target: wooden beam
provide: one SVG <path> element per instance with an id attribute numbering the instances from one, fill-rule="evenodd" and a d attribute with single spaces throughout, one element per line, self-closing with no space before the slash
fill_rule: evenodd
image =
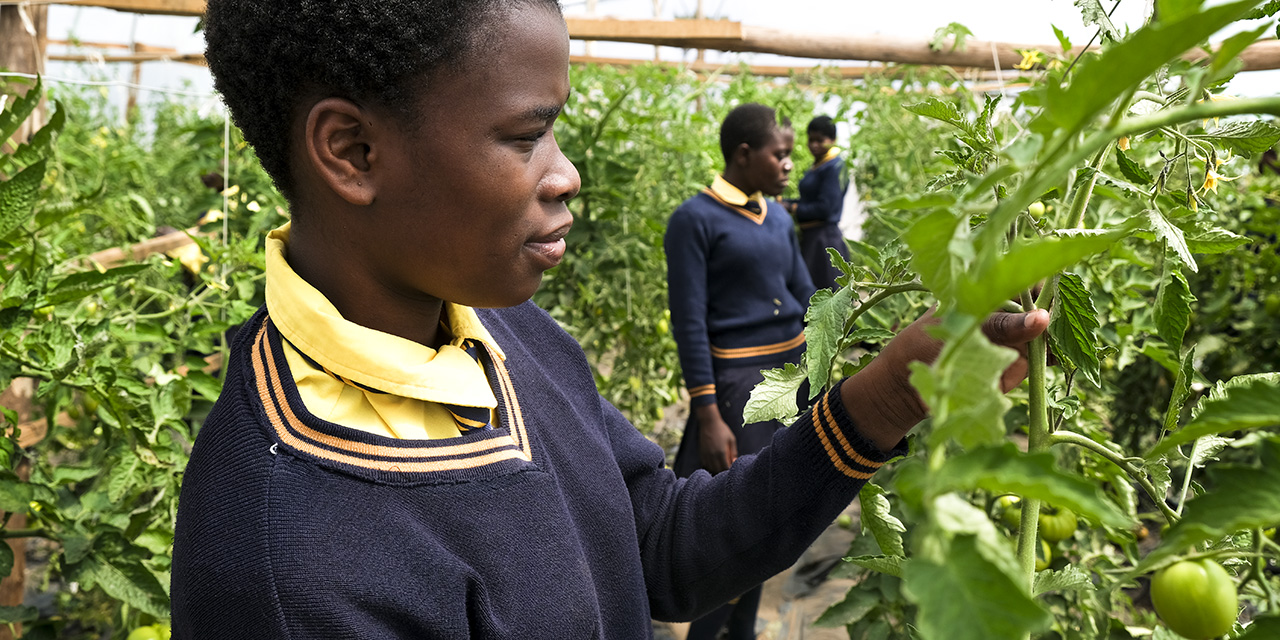
<path id="1" fill-rule="evenodd" d="M 733 63 L 721 64 L 695 61 L 691 62 L 664 62 L 654 63 L 647 60 L 583 56 L 571 56 L 570 60 L 571 64 L 580 65 L 590 64 L 619 67 L 631 67 L 649 64 L 656 64 L 680 68 L 702 74 L 740 75 L 744 73 L 755 76 L 768 77 L 804 77 L 820 74 L 845 79 L 858 79 L 869 75 L 886 74 L 890 75 L 899 74 L 903 68 L 864 65 L 848 66 L 822 66 L 804 67 L 751 65 L 745 66 Z M 965 79 L 992 80 L 996 79 L 993 71 L 982 71 L 975 77 Z M 956 70 L 957 75 L 964 75 L 962 70 Z M 1005 74 L 1014 78 L 1014 73 Z"/>
<path id="2" fill-rule="evenodd" d="M 126 12 L 187 16 L 203 16 L 206 0 L 57 0 L 58 4 L 107 8 Z"/>
<path id="3" fill-rule="evenodd" d="M 742 41 L 745 32 L 742 23 L 724 20 L 630 20 L 565 17 L 571 39 L 628 42 L 647 44 L 665 44 L 675 42 L 672 46 L 694 48 L 684 43 L 692 41 L 711 42 L 727 45 Z"/>
<path id="4" fill-rule="evenodd" d="M 625 20 L 566 17 L 570 38 L 583 40 L 625 42 L 692 49 L 764 53 L 803 58 L 875 61 L 905 64 L 968 67 L 994 70 L 993 49 L 1001 69 L 1010 69 L 1022 60 L 1019 50 L 1036 50 L 1055 55 L 1063 53 L 1058 45 L 1048 45 L 967 40 L 964 50 L 931 50 L 926 40 L 907 40 L 878 36 L 849 36 L 785 31 L 773 28 L 752 26 L 725 20 Z M 126 11 L 198 16 L 203 13 L 204 0 L 58 0 L 63 4 L 106 7 Z M 1242 53 L 1246 71 L 1280 68 L 1280 40 L 1266 40 L 1255 43 Z M 1198 50 L 1187 54 L 1188 59 L 1202 59 L 1205 54 Z"/>
<path id="5" fill-rule="evenodd" d="M 125 249 L 119 248 L 113 248 L 98 252 L 89 256 L 88 261 L 106 268 L 117 265 L 128 260 L 139 261 L 150 255 L 158 253 L 164 253 L 193 244 L 195 242 L 189 235 L 197 235 L 201 233 L 198 228 L 191 228 L 184 232 L 178 231 L 146 240 Z"/>
<path id="6" fill-rule="evenodd" d="M 149 53 L 142 53 L 119 55 L 97 55 L 90 53 L 76 53 L 72 54 L 47 54 L 47 59 L 51 61 L 93 63 L 137 63 L 164 61 L 176 62 L 200 66 L 207 66 L 204 54 Z"/>
<path id="7" fill-rule="evenodd" d="M 48 45 L 76 48 L 130 50 L 141 52 L 177 53 L 177 49 L 146 44 L 138 43 L 131 47 L 128 43 L 111 43 L 93 42 L 70 40 L 57 40 L 51 39 L 47 41 Z"/>

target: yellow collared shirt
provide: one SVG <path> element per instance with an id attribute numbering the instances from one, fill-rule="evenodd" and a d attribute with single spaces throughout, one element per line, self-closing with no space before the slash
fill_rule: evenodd
<path id="1" fill-rule="evenodd" d="M 839 147 L 833 147 L 828 150 L 824 157 L 817 161 L 811 168 L 815 168 L 839 156 L 842 151 Z"/>
<path id="2" fill-rule="evenodd" d="M 745 205 L 748 201 L 753 200 L 759 204 L 761 213 L 767 211 L 766 201 L 764 195 L 757 191 L 749 196 L 723 178 L 723 175 L 717 175 L 710 187 L 711 191 L 718 197 L 728 203 L 740 207 Z"/>
<path id="3" fill-rule="evenodd" d="M 469 356 L 460 345 L 466 339 L 479 340 L 501 359 L 503 354 L 472 308 L 445 302 L 444 311 L 446 327 L 453 340 L 437 350 L 397 336 L 367 328 L 344 319 L 326 297 L 295 273 L 286 258 L 290 224 L 268 233 L 266 252 L 266 303 L 272 320 L 285 339 L 284 349 L 293 379 L 307 409 L 321 419 L 378 435 L 400 439 L 441 439 L 461 436 L 453 417 L 440 403 L 496 409 L 497 402 L 481 365 Z M 339 380 L 329 373 L 385 393 L 372 392 Z M 314 367 L 299 351 L 325 369 Z"/>

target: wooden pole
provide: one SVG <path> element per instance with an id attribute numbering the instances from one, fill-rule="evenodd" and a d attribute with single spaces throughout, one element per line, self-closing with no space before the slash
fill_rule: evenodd
<path id="1" fill-rule="evenodd" d="M 593 18 L 597 16 L 597 12 L 598 0 L 586 0 L 586 14 Z M 594 41 L 586 41 L 584 44 L 584 53 L 588 56 L 594 56 Z"/>

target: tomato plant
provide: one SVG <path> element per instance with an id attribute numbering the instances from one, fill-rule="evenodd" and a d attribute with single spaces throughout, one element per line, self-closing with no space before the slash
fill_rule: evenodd
<path id="1" fill-rule="evenodd" d="M 847 627 L 853 638 L 1109 638 L 1160 634 L 1154 613 L 1133 595 L 1141 577 L 1186 557 L 1220 559 L 1239 573 L 1240 592 L 1253 608 L 1247 629 L 1263 638 L 1280 613 L 1276 577 L 1267 569 L 1280 552 L 1261 532 L 1274 521 L 1280 487 L 1280 362 L 1263 351 L 1237 348 L 1236 336 L 1207 322 L 1239 322 L 1230 302 L 1197 313 L 1197 299 L 1243 299 L 1254 318 L 1265 315 L 1265 293 L 1252 282 L 1275 282 L 1272 268 L 1226 271 L 1246 254 L 1275 252 L 1274 227 L 1253 227 L 1252 218 L 1275 220 L 1262 206 L 1271 179 L 1252 178 L 1250 157 L 1280 142 L 1279 112 L 1278 98 L 1227 99 L 1221 88 L 1240 67 L 1235 55 L 1271 28 L 1276 6 L 1243 1 L 1204 8 L 1199 2 L 1159 2 L 1149 24 L 1125 36 L 1111 29 L 1098 2 L 1077 2 L 1103 35 L 1102 52 L 1047 60 L 1045 73 L 1011 101 L 993 93 L 976 102 L 962 96 L 921 96 L 904 109 L 955 135 L 924 188 L 879 201 L 875 215 L 890 218 L 897 230 L 872 251 L 851 252 L 839 291 L 815 294 L 807 318 L 808 351 L 801 367 L 770 372 L 748 406 L 749 419 L 792 418 L 797 407 L 783 405 L 804 380 L 819 394 L 850 369 L 842 363 L 864 333 L 877 305 L 909 292 L 937 301 L 942 354 L 932 366 L 914 365 L 912 381 L 933 414 L 912 439 L 912 455 L 866 487 L 861 525 L 875 543 L 855 543 L 845 574 L 876 583 L 856 586 L 820 623 Z M 1028 382 L 1006 396 L 997 381 L 1015 354 L 991 345 L 977 328 L 991 311 L 1050 309 L 1051 329 L 1031 345 Z M 1016 540 L 1009 540 L 990 518 L 1008 512 L 983 507 L 1005 493 L 1021 497 Z M 1243 18 L 1261 19 L 1194 62 L 1181 56 L 1219 30 Z M 1058 569 L 1036 569 L 1043 541 L 1061 539 Z M 905 595 L 902 608 L 870 604 L 887 580 Z M 1236 324 L 1238 339 L 1268 344 L 1272 335 L 1249 324 Z M 1136 533 L 1160 522 L 1171 523 L 1163 538 L 1138 544 Z M 1232 362 L 1231 369 L 1213 366 L 1199 353 Z M 1201 284 L 1215 264 L 1213 288 Z M 1038 219 L 1030 209 L 1037 201 L 1045 206 Z"/>

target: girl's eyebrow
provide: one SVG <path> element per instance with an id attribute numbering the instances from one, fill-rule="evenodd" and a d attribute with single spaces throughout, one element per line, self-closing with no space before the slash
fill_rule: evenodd
<path id="1" fill-rule="evenodd" d="M 562 105 L 555 105 L 553 106 L 542 106 L 536 107 L 525 112 L 519 116 L 521 120 L 540 122 L 554 121 L 560 113 L 562 109 Z"/>

